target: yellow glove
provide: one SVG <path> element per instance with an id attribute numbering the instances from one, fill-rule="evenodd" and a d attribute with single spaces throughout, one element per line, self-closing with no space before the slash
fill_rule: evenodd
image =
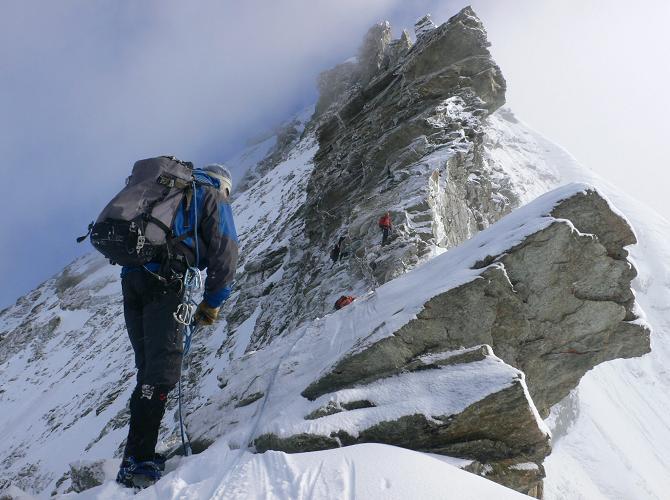
<path id="1" fill-rule="evenodd" d="M 203 301 L 199 304 L 195 314 L 195 319 L 196 323 L 200 323 L 206 325 L 211 325 L 217 320 L 220 308 L 213 308 Z"/>

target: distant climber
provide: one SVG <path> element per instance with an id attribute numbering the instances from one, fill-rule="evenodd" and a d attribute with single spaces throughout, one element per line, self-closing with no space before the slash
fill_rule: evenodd
<path id="1" fill-rule="evenodd" d="M 351 296 L 342 295 L 335 303 L 335 310 L 339 310 L 345 307 L 353 302 L 356 298 L 357 297 Z"/>
<path id="2" fill-rule="evenodd" d="M 333 267 L 338 261 L 343 259 L 349 255 L 349 251 L 347 243 L 347 236 L 341 236 L 336 244 L 332 248 L 330 253 L 330 257 L 333 262 Z"/>
<path id="3" fill-rule="evenodd" d="M 165 460 L 154 452 L 169 393 L 181 378 L 184 326 L 193 322 L 210 325 L 216 321 L 221 305 L 230 295 L 238 259 L 238 242 L 229 199 L 232 184 L 230 172 L 223 165 L 214 164 L 198 169 L 173 157 L 159 157 L 136 162 L 126 186 L 103 211 L 97 222 L 89 227 L 92 244 L 106 256 L 123 266 L 121 273 L 125 323 L 133 350 L 137 372 L 137 382 L 130 398 L 130 415 L 128 435 L 121 465 L 116 480 L 127 487 L 143 487 L 159 480 Z M 198 270 L 207 269 L 203 298 L 197 308 L 185 298 L 188 276 L 200 275 Z M 108 235 L 122 235 L 121 250 L 117 248 L 119 238 Z M 141 207 L 142 213 L 135 214 L 136 207 Z M 122 219 L 131 212 L 131 220 Z"/>
<path id="4" fill-rule="evenodd" d="M 382 230 L 382 240 L 381 245 L 384 246 L 388 244 L 389 237 L 392 230 L 392 223 L 390 215 L 388 211 L 378 220 L 378 225 Z"/>

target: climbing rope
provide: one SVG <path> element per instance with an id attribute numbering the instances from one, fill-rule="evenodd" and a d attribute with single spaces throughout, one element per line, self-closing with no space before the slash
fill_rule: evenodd
<path id="1" fill-rule="evenodd" d="M 196 260 L 195 265 L 190 267 L 185 271 L 183 281 L 184 298 L 173 315 L 176 321 L 180 324 L 184 325 L 184 331 L 183 350 L 180 374 L 178 384 L 178 408 L 180 432 L 184 456 L 190 456 L 192 453 L 190 441 L 185 431 L 183 415 L 182 380 L 182 376 L 185 369 L 185 365 L 186 357 L 190 351 L 191 343 L 194 332 L 196 330 L 195 313 L 197 309 L 197 305 L 194 299 L 194 294 L 202 288 L 202 274 L 198 267 L 199 263 L 198 226 L 197 198 L 196 185 L 195 179 L 192 184 L 193 192 L 194 232 L 194 243 Z"/>

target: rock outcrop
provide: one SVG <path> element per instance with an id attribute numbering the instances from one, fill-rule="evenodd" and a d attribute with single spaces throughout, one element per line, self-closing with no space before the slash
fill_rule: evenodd
<path id="1" fill-rule="evenodd" d="M 102 484 L 111 474 L 109 469 L 118 471 L 119 464 L 116 461 L 112 464 L 102 460 L 95 461 L 80 461 L 69 464 L 70 468 L 69 476 L 72 484 L 72 491 L 77 492 L 81 492 Z"/>
<path id="2" fill-rule="evenodd" d="M 541 496 L 544 458 L 550 451 L 549 437 L 539 413 L 544 415 L 576 385 L 584 373 L 603 361 L 649 353 L 649 330 L 636 318 L 630 285 L 636 273 L 623 248 L 636 240 L 626 221 L 592 188 L 575 184 L 551 193 L 518 210 L 456 248 L 376 290 L 339 313 L 307 325 L 234 363 L 219 376 L 224 381 L 222 393 L 192 415 L 190 423 L 202 447 L 222 435 L 238 446 L 254 445 L 257 450 L 310 451 L 363 442 L 379 442 L 470 459 L 470 470 L 530 495 Z"/>

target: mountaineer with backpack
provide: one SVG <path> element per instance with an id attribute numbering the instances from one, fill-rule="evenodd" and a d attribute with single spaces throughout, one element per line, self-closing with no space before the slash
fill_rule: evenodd
<path id="1" fill-rule="evenodd" d="M 216 321 L 221 304 L 230 296 L 238 258 L 238 242 L 229 200 L 232 183 L 229 171 L 221 165 L 215 164 L 198 169 L 173 157 L 159 157 L 136 162 L 125 187 L 103 210 L 96 223 L 89 226 L 92 244 L 114 263 L 124 265 L 121 273 L 125 323 L 134 352 L 137 371 L 137 383 L 130 399 L 130 417 L 128 437 L 117 482 L 129 487 L 143 487 L 160 479 L 164 461 L 155 451 L 160 424 L 165 411 L 168 393 L 179 383 L 181 373 L 184 329 L 194 323 L 210 325 Z M 207 269 L 203 299 L 197 307 L 190 300 L 190 289 L 194 282 L 200 282 L 200 270 Z"/>

